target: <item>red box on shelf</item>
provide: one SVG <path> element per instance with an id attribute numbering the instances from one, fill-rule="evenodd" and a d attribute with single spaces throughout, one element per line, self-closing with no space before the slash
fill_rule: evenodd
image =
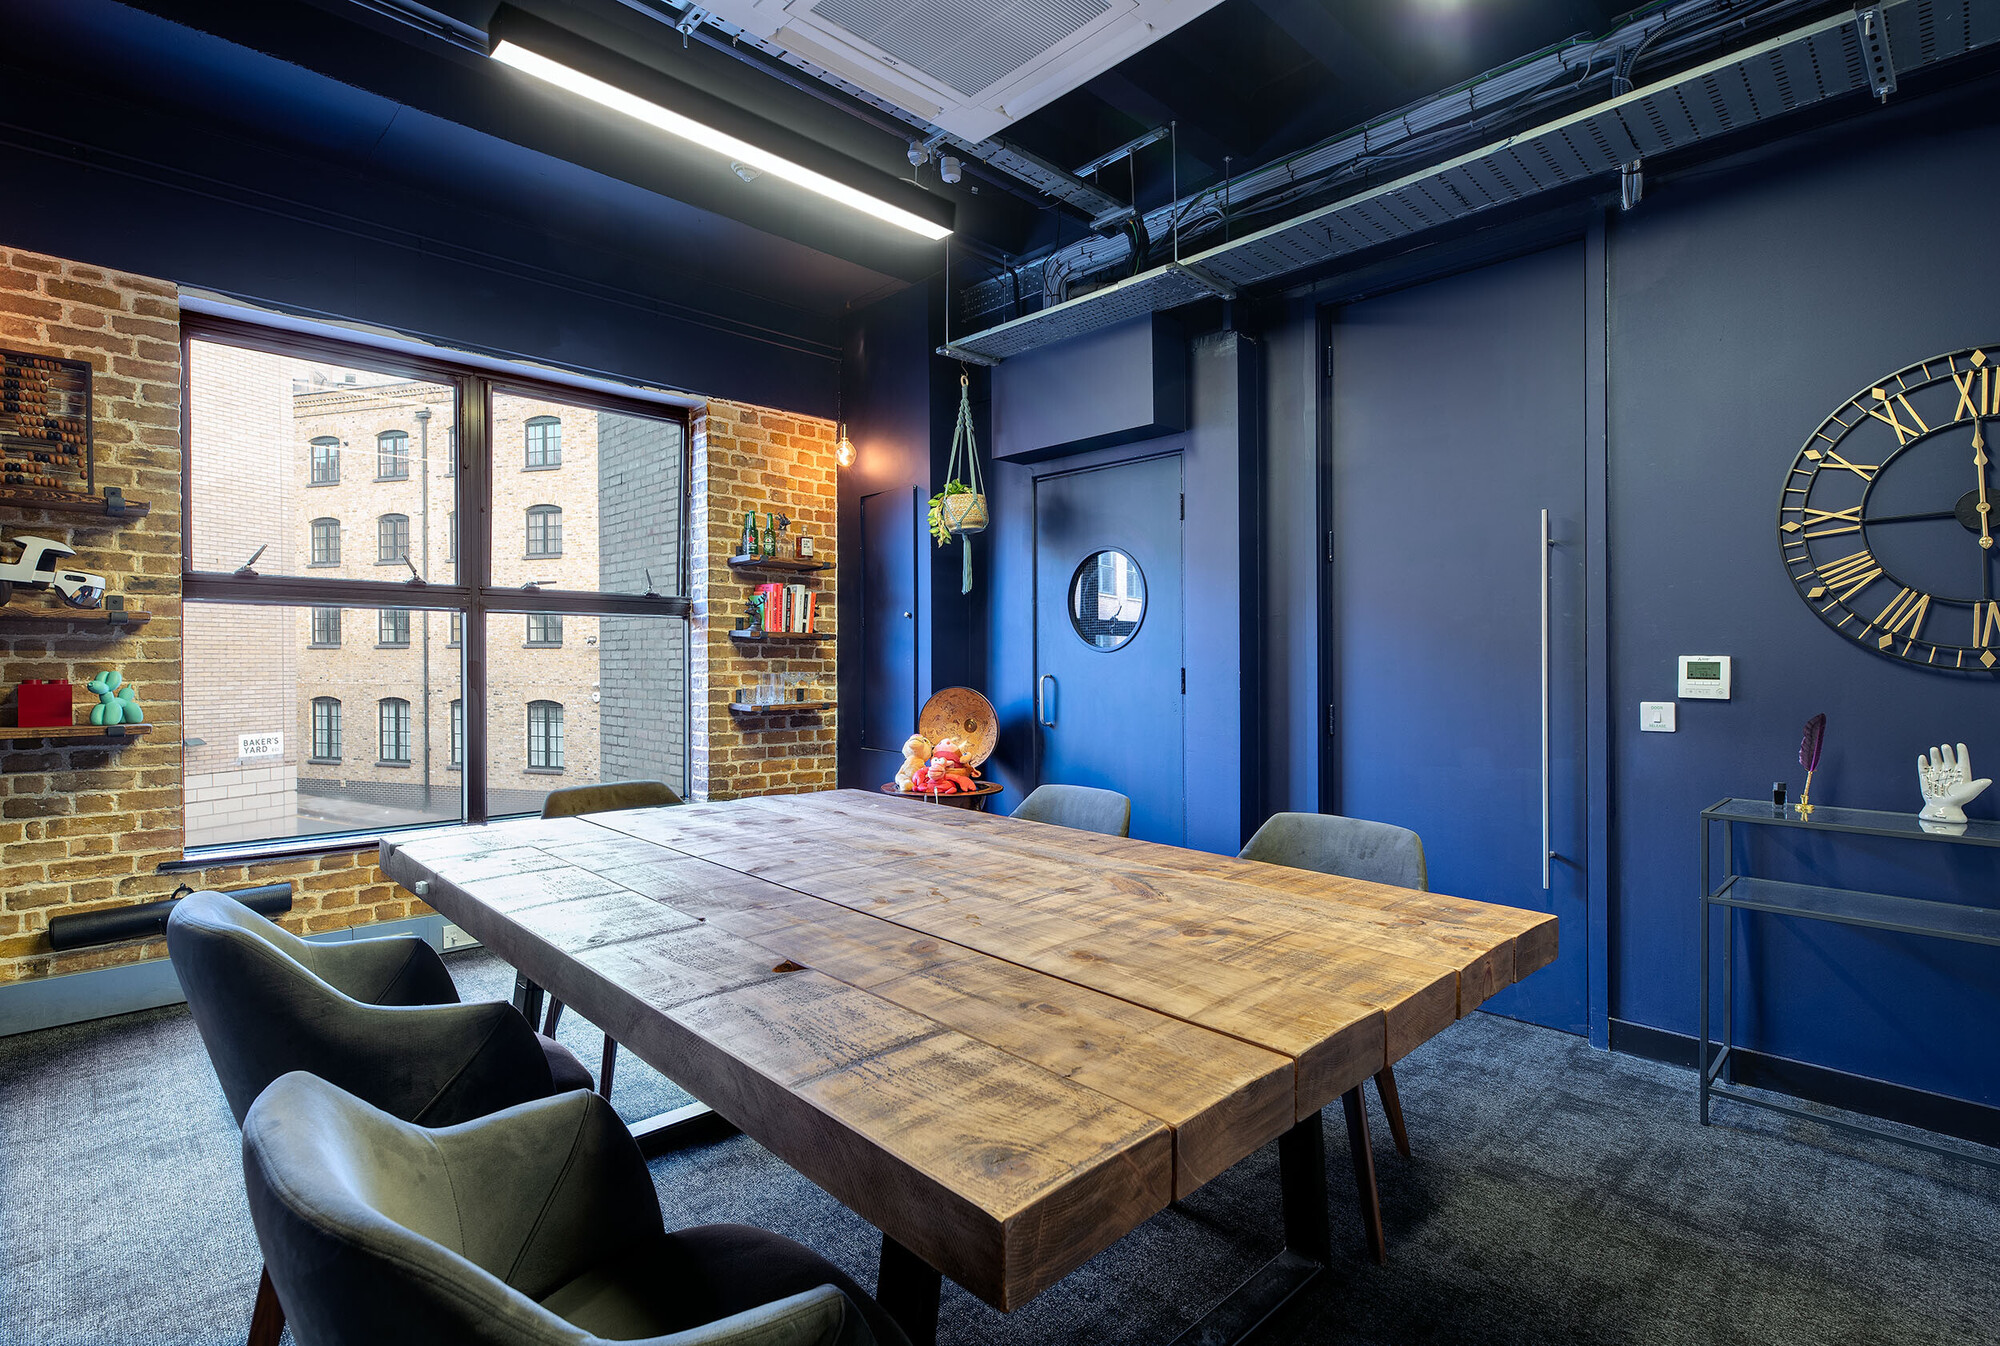
<path id="1" fill-rule="evenodd" d="M 69 726 L 73 724 L 73 685 L 66 681 L 26 681 L 19 685 L 17 722 L 19 727 L 42 727 Z"/>

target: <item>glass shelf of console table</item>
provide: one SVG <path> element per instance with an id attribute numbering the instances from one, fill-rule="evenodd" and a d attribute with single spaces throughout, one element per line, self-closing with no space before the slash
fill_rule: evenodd
<path id="1" fill-rule="evenodd" d="M 1797 804 L 1778 806 L 1767 801 L 1727 798 L 1703 811 L 1704 822 L 1741 823 L 1809 829 L 1816 831 L 2000 847 L 2000 820 L 1974 819 L 1962 824 L 1934 822 L 1919 818 L 1916 814 L 1815 805 L 1802 810 Z"/>
<path id="2" fill-rule="evenodd" d="M 1962 824 L 1927 821 L 1914 814 L 1813 805 L 1808 808 L 1731 797 L 1702 811 L 1699 1042 L 1699 1114 L 1702 1125 L 1710 1125 L 1710 1099 L 1718 1097 L 1992 1167 L 2000 1167 L 2000 1159 L 1936 1144 L 1903 1133 L 1798 1108 L 1737 1087 L 1731 1062 L 1737 1051 L 1733 1033 L 1734 922 L 1724 917 L 1722 944 L 1722 1035 L 1717 1041 L 1710 1030 L 1711 941 L 1708 937 L 1712 909 L 1747 911 L 2000 947 L 2000 908 L 1773 880 L 1736 873 L 1732 824 L 1782 827 L 1820 832 L 2000 848 L 2000 822 L 1973 818 Z M 1723 875 L 1712 887 L 1711 823 L 1723 824 Z"/>

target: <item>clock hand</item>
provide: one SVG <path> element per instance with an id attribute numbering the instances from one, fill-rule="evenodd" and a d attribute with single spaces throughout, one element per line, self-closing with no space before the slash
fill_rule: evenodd
<path id="1" fill-rule="evenodd" d="M 1988 460 L 1983 439 L 1983 431 L 1980 419 L 1976 415 L 1973 419 L 1973 438 L 1974 460 L 1978 481 L 1979 500 L 1977 507 L 1981 525 L 1980 547 L 1990 550 L 1994 544 L 1991 528 L 1991 507 L 1988 497 L 1987 474 L 1986 469 Z"/>

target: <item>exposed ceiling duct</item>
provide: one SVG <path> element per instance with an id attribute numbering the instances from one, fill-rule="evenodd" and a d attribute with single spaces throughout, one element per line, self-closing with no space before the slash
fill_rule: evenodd
<path id="1" fill-rule="evenodd" d="M 1141 315 L 1279 280 L 1290 274 L 1587 179 L 1614 181 L 1622 168 L 1846 95 L 1892 91 L 1896 77 L 2000 41 L 2000 0 L 1892 0 L 1884 5 L 1824 18 L 1626 93 L 1619 94 L 1220 244 L 1182 247 L 1180 257 L 1089 293 L 953 339 L 949 353 L 990 363 Z M 1604 42 L 1571 45 L 1418 106 L 1392 119 L 1152 212 L 1145 219 L 1151 238 L 1170 238 L 1178 221 L 1185 241 L 1197 216 L 1218 212 L 1223 192 L 1282 200 L 1287 189 L 1354 164 L 1422 153 L 1428 128 L 1456 124 L 1552 79 L 1548 66 L 1570 61 L 1585 73 L 1602 63 Z M 1126 238 L 1092 238 L 1055 254 L 1040 266 L 1075 276 L 1106 269 L 1132 256 Z M 1011 274 L 985 283 L 968 296 L 973 312 L 996 310 L 1020 278 Z M 1625 50 L 1642 49 L 1654 39 L 1643 31 Z M 1673 21 L 1667 9 L 1648 17 L 1655 23 Z M 1614 63 L 1605 79 L 1622 77 Z"/>

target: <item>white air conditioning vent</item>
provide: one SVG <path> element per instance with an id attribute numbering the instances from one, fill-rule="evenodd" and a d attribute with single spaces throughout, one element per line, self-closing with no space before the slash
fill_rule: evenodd
<path id="1" fill-rule="evenodd" d="M 1056 99 L 1213 6 L 1219 0 L 721 0 L 706 7 L 716 16 L 876 94 L 952 134 L 974 142 L 988 139 L 1013 121 Z"/>

